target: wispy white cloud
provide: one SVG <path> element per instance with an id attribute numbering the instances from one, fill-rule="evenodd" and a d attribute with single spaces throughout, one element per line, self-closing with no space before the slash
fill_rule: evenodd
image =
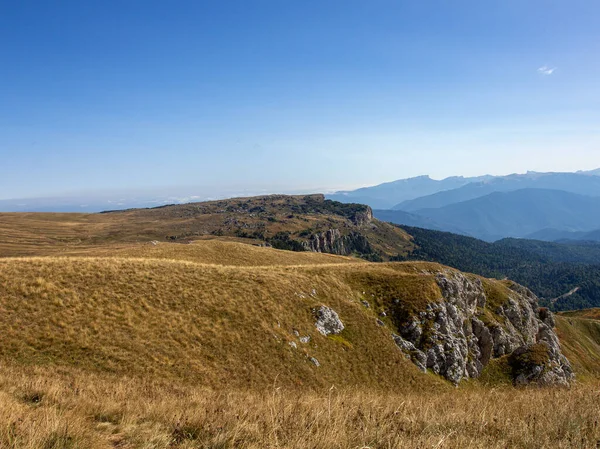
<path id="1" fill-rule="evenodd" d="M 537 70 L 541 75 L 548 76 L 553 74 L 556 69 L 556 67 L 550 67 L 545 65 L 540 67 Z"/>

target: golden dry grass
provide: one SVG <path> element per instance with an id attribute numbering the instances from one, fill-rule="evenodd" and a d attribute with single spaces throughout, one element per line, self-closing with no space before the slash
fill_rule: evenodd
<path id="1" fill-rule="evenodd" d="M 309 252 L 294 252 L 254 246 L 224 239 L 196 240 L 188 244 L 184 244 L 161 242 L 154 244 L 137 244 L 116 248 L 107 248 L 103 250 L 96 250 L 94 254 L 112 257 L 143 258 L 177 260 L 216 265 L 237 266 L 281 266 L 356 263 L 365 263 L 360 259 L 334 255 Z"/>
<path id="2" fill-rule="evenodd" d="M 577 385 L 571 389 L 516 389 L 509 387 L 490 389 L 475 387 L 443 392 L 404 393 L 373 391 L 366 388 L 347 390 L 334 388 L 305 393 L 280 387 L 276 382 L 270 390 L 262 392 L 227 390 L 212 391 L 201 388 L 163 382 L 67 370 L 3 366 L 0 372 L 0 447 L 25 449 L 42 448 L 165 448 L 287 448 L 291 449 L 324 448 L 531 448 L 596 448 L 600 440 L 600 395 L 597 383 Z"/>
<path id="3" fill-rule="evenodd" d="M 590 319 L 600 321 L 600 308 L 591 308 L 593 309 L 578 310 L 563 312 L 558 313 L 562 316 L 568 317 L 583 318 Z"/>
<path id="4" fill-rule="evenodd" d="M 595 320 L 561 315 L 556 315 L 556 330 L 560 340 L 562 350 L 573 366 L 580 380 L 591 376 L 591 378 L 600 378 L 600 322 Z"/>
<path id="5" fill-rule="evenodd" d="M 102 218 L 100 215 L 83 214 L 25 213 L 0 213 L 0 257 L 23 255 L 54 254 L 79 248 L 91 246 L 91 240 L 94 235 L 99 235 L 105 232 L 107 226 L 101 222 Z"/>
<path id="6" fill-rule="evenodd" d="M 378 326 L 376 309 L 366 309 L 360 302 L 368 293 L 368 284 L 352 288 L 346 281 L 346 277 L 370 271 L 385 274 L 391 279 L 429 279 L 413 265 L 356 263 L 258 267 L 215 266 L 184 261 L 120 258 L 45 258 L 0 259 L 0 327 L 3 331 L 0 359 L 29 365 L 74 366 L 93 371 L 176 379 L 180 382 L 198 383 L 215 388 L 267 388 L 277 376 L 281 385 L 320 388 L 326 385 L 355 385 L 409 390 L 433 388 L 443 383 L 434 376 L 422 376 L 393 343 L 390 328 Z M 312 310 L 323 304 L 334 307 L 347 326 L 339 339 L 327 338 L 316 332 Z M 309 343 L 301 343 L 293 331 L 311 338 Z M 318 368 L 309 360 L 313 356 L 322 364 Z"/>
<path id="7" fill-rule="evenodd" d="M 112 244 L 82 250 L 93 257 L 32 257 L 0 259 L 0 448 L 294 448 L 595 448 L 600 442 L 599 415 L 600 336 L 585 323 L 598 324 L 588 319 L 556 317 L 565 355 L 571 358 L 581 380 L 571 389 L 518 389 L 496 383 L 494 372 L 456 389 L 432 374 L 421 374 L 402 354 L 391 340 L 392 317 L 385 318 L 386 327 L 377 326 L 378 312 L 397 297 L 404 303 L 440 298 L 430 272 L 441 267 L 430 263 L 373 264 L 331 255 L 287 252 L 210 239 L 189 244 Z M 347 328 L 336 338 L 325 337 L 316 332 L 312 310 L 323 303 L 336 309 Z M 301 343 L 294 331 L 312 338 L 308 344 Z M 308 357 L 320 360 L 317 368 Z"/>

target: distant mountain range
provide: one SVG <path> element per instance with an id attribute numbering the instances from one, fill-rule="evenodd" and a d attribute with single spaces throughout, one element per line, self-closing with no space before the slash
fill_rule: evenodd
<path id="1" fill-rule="evenodd" d="M 551 241 L 566 240 L 581 240 L 600 241 L 600 170 L 571 173 L 545 173 L 531 172 L 498 177 L 488 176 L 472 178 L 454 177 L 436 181 L 426 176 L 397 181 L 347 192 L 339 192 L 327 197 L 344 202 L 360 202 L 370 205 L 378 219 L 404 225 L 451 232 L 474 237 L 488 241 L 493 241 L 508 237 L 526 238 Z"/>
<path id="2" fill-rule="evenodd" d="M 540 189 L 559 190 L 584 195 L 600 196 L 600 176 L 589 176 L 573 173 L 548 173 L 544 174 L 534 173 L 523 175 L 512 175 L 494 178 L 481 182 L 472 182 L 456 189 L 441 191 L 434 194 L 402 202 L 396 205 L 392 209 L 402 210 L 412 212 L 423 209 L 443 207 L 449 205 L 478 198 L 496 192 L 508 192 L 526 189 Z"/>
<path id="3" fill-rule="evenodd" d="M 486 176 L 467 178 L 458 176 L 439 180 L 432 179 L 428 176 L 422 176 L 385 183 L 376 186 L 363 188 L 351 191 L 342 191 L 327 195 L 326 198 L 346 203 L 355 203 L 366 204 L 375 209 L 390 209 L 402 202 L 411 200 L 443 191 L 456 189 L 471 183 L 481 182 L 492 179 L 494 176 Z"/>
<path id="4" fill-rule="evenodd" d="M 456 176 L 438 180 L 425 176 L 403 179 L 374 186 L 329 194 L 326 198 L 346 203 L 366 204 L 372 207 L 376 218 L 397 224 L 455 233 L 489 241 L 510 237 L 549 241 L 600 241 L 600 169 L 570 173 L 547 173 L 531 172 L 501 176 L 488 175 L 473 177 Z M 67 197 L 0 200 L 0 212 L 93 212 L 152 207 L 169 204 L 180 204 L 194 201 L 224 198 L 253 196 L 265 192 L 226 192 L 208 188 L 187 188 L 121 193 L 85 195 Z"/>

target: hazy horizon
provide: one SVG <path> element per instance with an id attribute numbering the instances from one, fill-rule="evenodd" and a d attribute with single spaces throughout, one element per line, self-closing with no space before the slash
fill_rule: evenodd
<path id="1" fill-rule="evenodd" d="M 572 172 L 539 172 L 532 169 L 522 173 L 510 173 L 495 175 L 488 173 L 471 176 L 466 176 L 459 174 L 443 178 L 435 178 L 426 174 L 413 177 L 396 179 L 372 185 L 361 185 L 347 189 L 307 188 L 294 190 L 284 186 L 269 188 L 263 187 L 257 188 L 238 186 L 234 188 L 220 189 L 213 186 L 173 186 L 162 188 L 143 188 L 128 190 L 107 190 L 69 192 L 59 195 L 52 195 L 16 198 L 0 198 L 0 212 L 78 212 L 95 212 L 142 207 L 153 207 L 168 204 L 178 204 L 218 200 L 233 198 L 278 194 L 292 195 L 319 194 L 330 195 L 336 193 L 381 185 L 403 180 L 424 177 L 439 181 L 449 178 L 465 178 L 489 176 L 497 177 L 512 176 L 522 176 L 532 173 L 585 173 L 599 169 L 579 170 Z"/>
<path id="2" fill-rule="evenodd" d="M 185 186 L 141 187 L 133 189 L 104 189 L 58 192 L 54 194 L 23 197 L 0 197 L 0 201 L 8 200 L 47 199 L 76 197 L 103 198 L 112 196 L 117 197 L 121 195 L 159 195 L 176 197 L 186 191 L 188 195 L 193 195 L 193 192 L 200 193 L 205 192 L 206 200 L 236 197 L 245 195 L 252 196 L 267 194 L 300 194 L 321 193 L 326 194 L 354 190 L 367 187 L 371 187 L 403 180 L 424 177 L 439 181 L 449 178 L 457 177 L 468 178 L 474 177 L 493 176 L 498 177 L 514 175 L 524 175 L 530 173 L 576 173 L 600 170 L 599 166 L 571 171 L 553 171 L 545 172 L 537 170 L 526 170 L 522 172 L 492 173 L 494 172 L 480 173 L 471 175 L 457 174 L 436 177 L 425 173 L 403 178 L 387 179 L 371 184 L 351 184 L 344 186 L 328 187 L 310 186 L 294 188 L 284 185 L 277 185 L 268 187 L 264 185 L 260 186 L 229 186 L 222 188 L 211 186 Z"/>

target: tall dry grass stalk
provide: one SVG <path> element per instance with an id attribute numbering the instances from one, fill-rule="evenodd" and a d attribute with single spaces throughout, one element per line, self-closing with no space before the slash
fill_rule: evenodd
<path id="1" fill-rule="evenodd" d="M 580 384 L 571 389 L 532 389 L 518 390 L 508 387 L 493 389 L 474 387 L 439 393 L 398 394 L 372 391 L 330 389 L 319 392 L 304 393 L 275 386 L 266 392 L 215 391 L 157 383 L 133 378 L 115 377 L 55 369 L 3 367 L 0 376 L 0 448 L 35 448 L 321 448 L 596 448 L 600 443 L 600 393 L 598 384 Z"/>

